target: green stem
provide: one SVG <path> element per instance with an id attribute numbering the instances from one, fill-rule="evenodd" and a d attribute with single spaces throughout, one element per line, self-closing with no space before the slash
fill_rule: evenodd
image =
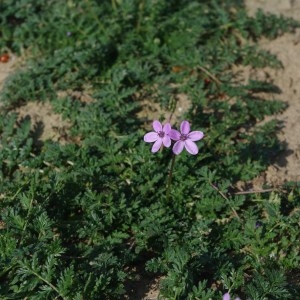
<path id="1" fill-rule="evenodd" d="M 232 206 L 230 203 L 230 201 L 226 195 L 216 186 L 210 181 L 209 182 L 210 186 L 218 192 L 227 202 L 230 207 L 236 218 L 240 221 L 240 218 L 236 211 Z"/>
<path id="2" fill-rule="evenodd" d="M 167 187 L 166 198 L 167 202 L 169 201 L 170 195 L 170 191 L 172 180 L 173 170 L 174 168 L 176 155 L 174 153 L 173 155 L 171 165 L 169 172 L 168 179 Z"/>
<path id="3" fill-rule="evenodd" d="M 22 266 L 24 267 L 30 272 L 37 277 L 46 284 L 54 290 L 62 299 L 66 299 L 63 294 L 59 291 L 57 287 L 55 286 L 49 281 L 36 272 L 28 266 L 24 264 L 21 263 Z"/>
<path id="4" fill-rule="evenodd" d="M 115 0 L 111 0 L 111 4 L 114 11 L 116 11 L 117 5 L 116 6 L 116 1 Z"/>
<path id="5" fill-rule="evenodd" d="M 141 25 L 144 12 L 145 2 L 145 0 L 141 0 L 139 4 L 138 18 L 136 28 L 138 33 L 140 31 L 140 27 Z"/>
<path id="6" fill-rule="evenodd" d="M 33 206 L 34 196 L 32 195 L 29 206 L 27 213 L 27 214 L 22 230 L 21 237 L 19 243 L 19 245 L 22 245 L 24 236 L 24 234 L 26 230 L 29 220 L 29 219 L 31 212 Z"/>

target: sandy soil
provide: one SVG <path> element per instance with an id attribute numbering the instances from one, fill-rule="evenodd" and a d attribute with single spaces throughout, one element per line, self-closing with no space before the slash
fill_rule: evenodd
<path id="1" fill-rule="evenodd" d="M 71 126 L 70 122 L 63 120 L 62 116 L 54 112 L 50 103 L 46 102 L 29 102 L 24 105 L 16 108 L 14 110 L 18 115 L 18 121 L 25 119 L 30 119 L 31 125 L 32 134 L 34 141 L 38 146 L 42 145 L 44 141 L 49 139 L 63 143 L 67 142 L 69 138 L 68 137 L 67 132 Z M 13 54 L 9 52 L 9 59 L 6 63 L 0 62 L 0 90 L 2 89 L 8 76 L 12 73 L 17 69 L 22 67 L 22 58 L 19 58 Z M 58 92 L 58 96 L 66 96 L 64 95 L 60 95 Z M 0 106 L 1 108 L 1 101 Z"/>
<path id="2" fill-rule="evenodd" d="M 253 189 L 260 189 L 266 183 L 272 186 L 277 186 L 287 181 L 300 181 L 300 140 L 299 136 L 300 132 L 300 29 L 294 34 L 286 34 L 272 41 L 261 40 L 259 44 L 262 48 L 267 50 L 276 55 L 282 61 L 283 67 L 280 71 L 267 68 L 254 72 L 250 69 L 244 70 L 245 80 L 249 78 L 271 79 L 273 83 L 279 87 L 282 92 L 279 96 L 280 99 L 288 104 L 288 108 L 281 114 L 274 117 L 282 123 L 282 127 L 279 137 L 281 141 L 286 147 L 284 151 L 267 171 L 254 180 Z M 27 105 L 20 107 L 16 110 L 20 118 L 28 117 L 31 118 L 33 125 L 37 131 L 38 137 L 41 141 L 50 138 L 59 141 L 61 136 L 58 132 L 61 127 L 64 130 L 70 126 L 58 115 L 53 112 L 50 104 L 44 103 L 28 103 Z M 300 20 L 300 0 L 245 0 L 246 6 L 252 16 L 259 7 L 267 12 L 278 14 L 282 14 Z M 136 293 L 133 289 L 130 299 L 136 299 L 153 300 L 158 299 L 159 291 L 159 285 L 157 280 L 150 280 L 147 282 L 142 281 L 143 288 L 139 290 L 138 283 L 136 287 Z M 6 63 L 0 63 L 0 90 L 3 86 L 3 82 L 18 64 L 18 60 L 15 56 L 11 55 L 11 59 Z M 181 110 L 185 103 L 179 103 L 178 109 Z"/>
<path id="3" fill-rule="evenodd" d="M 299 137 L 300 131 L 300 29 L 293 34 L 286 34 L 272 41 L 264 40 L 260 40 L 260 47 L 269 51 L 274 54 L 281 60 L 283 67 L 281 70 L 274 70 L 267 68 L 254 74 L 250 72 L 247 76 L 263 79 L 271 78 L 273 83 L 279 87 L 281 91 L 279 98 L 288 104 L 288 108 L 281 114 L 275 117 L 282 124 L 282 129 L 279 135 L 280 140 L 285 147 L 284 151 L 267 171 L 254 181 L 254 186 L 259 187 L 265 182 L 272 186 L 276 186 L 288 181 L 300 181 L 300 141 Z M 258 8 L 260 8 L 267 12 L 290 17 L 300 20 L 300 0 L 245 0 L 250 15 L 253 15 Z"/>

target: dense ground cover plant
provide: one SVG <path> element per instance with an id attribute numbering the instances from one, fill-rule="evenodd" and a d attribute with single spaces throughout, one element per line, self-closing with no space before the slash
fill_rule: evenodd
<path id="1" fill-rule="evenodd" d="M 299 271 L 299 209 L 300 189 L 298 183 L 291 183 L 271 193 L 237 195 L 233 186 L 240 180 L 251 180 L 268 166 L 281 149 L 276 133 L 278 127 L 275 120 L 258 126 L 260 120 L 284 109 L 283 102 L 260 97 L 258 92 L 275 93 L 279 89 L 268 82 L 251 81 L 246 85 L 240 85 L 232 71 L 232 65 L 250 65 L 257 68 L 267 66 L 280 67 L 280 62 L 270 54 L 256 49 L 252 42 L 263 36 L 272 38 L 299 25 L 292 20 L 257 13 L 255 18 L 248 17 L 240 1 L 143 1 L 55 1 L 5 0 L 0 3 L 1 18 L 0 47 L 3 51 L 12 51 L 27 57 L 22 68 L 8 79 L 1 94 L 0 141 L 0 206 L 1 216 L 0 239 L 0 299 L 120 299 L 131 292 L 127 289 L 138 275 L 161 277 L 160 294 L 163 299 L 220 299 L 227 292 L 242 299 L 294 299 L 299 297 L 299 284 L 292 279 Z M 180 128 L 181 121 L 189 120 L 192 127 L 205 133 L 205 138 L 197 144 L 200 153 L 192 155 L 184 151 L 178 156 L 173 172 L 171 189 L 167 192 L 169 170 L 173 151 L 151 151 L 143 139 L 153 120 L 138 118 L 144 98 L 160 105 L 164 111 L 173 112 L 179 93 L 187 95 L 192 106 L 181 118 L 173 119 L 174 128 Z M 50 141 L 36 143 L 30 119 L 19 119 L 14 108 L 30 101 L 47 101 L 72 124 L 66 144 Z M 87 103 L 74 96 L 71 91 L 89 93 L 93 100 Z M 137 275 L 136 269 L 144 271 Z M 162 143 L 167 147 L 169 140 Z"/>

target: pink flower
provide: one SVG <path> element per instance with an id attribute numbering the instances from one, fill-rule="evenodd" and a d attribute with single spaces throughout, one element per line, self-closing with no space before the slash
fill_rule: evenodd
<path id="1" fill-rule="evenodd" d="M 173 147 L 173 153 L 177 155 L 181 153 L 182 152 L 184 147 L 190 154 L 195 155 L 198 153 L 198 148 L 196 144 L 193 142 L 201 140 L 204 136 L 203 132 L 199 131 L 194 131 L 190 132 L 190 125 L 188 121 L 183 121 L 180 126 L 180 132 L 174 129 L 171 129 L 169 134 L 170 138 L 176 141 Z"/>
<path id="2" fill-rule="evenodd" d="M 222 299 L 225 300 L 230 300 L 231 298 L 230 299 L 230 295 L 231 294 L 227 293 L 225 294 L 224 294 Z M 240 298 L 236 298 L 235 300 L 240 300 Z"/>
<path id="3" fill-rule="evenodd" d="M 225 300 L 230 300 L 230 295 L 231 294 L 227 293 L 225 294 L 224 294 L 222 299 Z"/>
<path id="4" fill-rule="evenodd" d="M 153 146 L 151 151 L 154 153 L 158 151 L 161 148 L 162 144 L 166 147 L 170 147 L 171 143 L 171 140 L 169 136 L 169 132 L 171 131 L 171 127 L 170 123 L 166 123 L 163 127 L 162 125 L 159 121 L 155 120 L 154 122 L 153 120 L 153 126 L 154 132 L 150 132 L 144 135 L 144 141 L 150 143 L 154 142 Z"/>

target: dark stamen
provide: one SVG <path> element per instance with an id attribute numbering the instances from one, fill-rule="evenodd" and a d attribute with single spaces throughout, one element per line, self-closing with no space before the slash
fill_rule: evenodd
<path id="1" fill-rule="evenodd" d="M 161 138 L 162 138 L 166 135 L 165 134 L 163 131 L 159 131 L 161 132 L 158 132 L 158 136 Z"/>
<path id="2" fill-rule="evenodd" d="M 181 134 L 180 139 L 182 141 L 188 140 L 187 139 L 187 135 L 185 134 Z"/>

